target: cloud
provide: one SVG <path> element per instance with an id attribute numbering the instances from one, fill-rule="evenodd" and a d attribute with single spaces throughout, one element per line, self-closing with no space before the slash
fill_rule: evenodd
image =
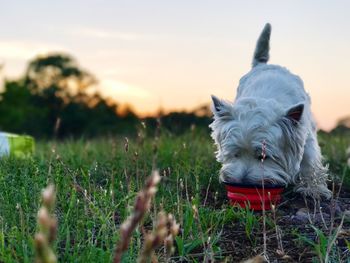
<path id="1" fill-rule="evenodd" d="M 151 97 L 151 93 L 148 91 L 144 89 L 119 81 L 112 79 L 104 79 L 100 81 L 99 89 L 105 94 L 115 99 L 120 100 L 120 98 L 124 99 L 141 98 L 147 98 Z"/>
<path id="2" fill-rule="evenodd" d="M 127 40 L 137 40 L 145 37 L 144 35 L 132 33 L 125 33 L 112 31 L 108 31 L 103 29 L 96 28 L 78 27 L 73 29 L 72 30 L 68 32 L 72 35 L 83 37 L 95 38 L 102 39 L 106 39 Z"/>
<path id="3" fill-rule="evenodd" d="M 3 41 L 0 41 L 0 59 L 15 59 L 26 60 L 31 58 L 37 55 L 54 51 L 62 51 L 67 50 L 61 46 L 53 44 L 47 43 L 41 43 L 29 41 L 7 40 Z"/>

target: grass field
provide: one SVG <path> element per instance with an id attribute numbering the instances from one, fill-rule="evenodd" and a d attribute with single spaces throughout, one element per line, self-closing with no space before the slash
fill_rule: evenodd
<path id="1" fill-rule="evenodd" d="M 152 229 L 157 213 L 162 210 L 173 214 L 181 229 L 174 243 L 175 252 L 168 262 L 190 262 L 215 261 L 237 262 L 260 254 L 264 250 L 262 214 L 231 207 L 226 200 L 224 188 L 218 181 L 218 172 L 220 165 L 215 161 L 213 144 L 208 132 L 194 130 L 180 136 L 174 136 L 163 131 L 157 136 L 131 138 L 127 141 L 122 137 L 87 140 L 37 142 L 36 153 L 32 158 L 24 159 L 5 158 L 0 161 L 0 262 L 33 262 L 35 257 L 34 244 L 34 236 L 37 229 L 36 217 L 41 203 L 40 198 L 41 190 L 51 183 L 56 186 L 57 194 L 55 214 L 58 219 L 58 233 L 54 246 L 59 262 L 112 262 L 114 248 L 119 238 L 119 226 L 131 212 L 137 192 L 143 187 L 145 180 L 151 173 L 152 169 L 159 169 L 162 179 L 150 210 L 139 228 L 134 232 L 128 251 L 124 254 L 123 262 L 135 262 L 143 243 L 143 232 Z M 273 262 L 317 262 L 328 259 L 332 262 L 349 262 L 349 218 L 341 222 L 342 215 L 337 215 L 331 220 L 319 224 L 310 222 L 301 226 L 285 223 L 289 213 L 295 214 L 297 208 L 287 202 L 275 211 L 266 213 L 267 254 Z M 350 144 L 350 138 L 334 138 L 324 135 L 320 139 L 326 161 L 330 164 L 331 173 L 340 177 L 345 176 L 343 190 L 340 198 L 346 207 L 348 199 L 347 191 L 350 185 L 350 174 L 347 168 L 345 150 Z M 165 262 L 165 250 L 161 246 L 156 252 L 159 262 Z M 339 224 L 344 224 L 340 233 L 334 234 Z M 295 196 L 288 190 L 284 199 Z M 336 242 L 331 241 L 335 236 Z"/>

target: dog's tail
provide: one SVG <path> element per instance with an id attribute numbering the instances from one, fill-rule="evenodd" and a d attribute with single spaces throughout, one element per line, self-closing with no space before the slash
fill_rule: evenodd
<path id="1" fill-rule="evenodd" d="M 271 24 L 267 23 L 264 28 L 257 41 L 256 47 L 252 63 L 252 67 L 254 67 L 260 63 L 267 63 L 269 59 L 269 50 L 270 48 L 269 43 L 271 31 Z"/>

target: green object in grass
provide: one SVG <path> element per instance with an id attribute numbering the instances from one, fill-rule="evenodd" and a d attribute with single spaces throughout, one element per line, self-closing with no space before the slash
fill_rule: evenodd
<path id="1" fill-rule="evenodd" d="M 9 133 L 1 132 L 0 133 L 0 157 L 7 156 L 23 157 L 27 157 L 33 154 L 35 145 L 34 146 L 34 141 L 33 137 L 25 135 L 18 135 Z"/>

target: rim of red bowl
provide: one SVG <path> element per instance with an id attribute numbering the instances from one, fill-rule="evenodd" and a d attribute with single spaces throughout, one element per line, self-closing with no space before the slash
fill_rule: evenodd
<path id="1" fill-rule="evenodd" d="M 254 188 L 263 189 L 281 189 L 287 187 L 284 185 L 277 185 L 265 184 L 264 186 L 260 184 L 250 184 L 238 183 L 234 183 L 223 181 L 222 181 L 225 185 L 237 187 L 244 188 L 251 188 L 256 189 Z"/>

